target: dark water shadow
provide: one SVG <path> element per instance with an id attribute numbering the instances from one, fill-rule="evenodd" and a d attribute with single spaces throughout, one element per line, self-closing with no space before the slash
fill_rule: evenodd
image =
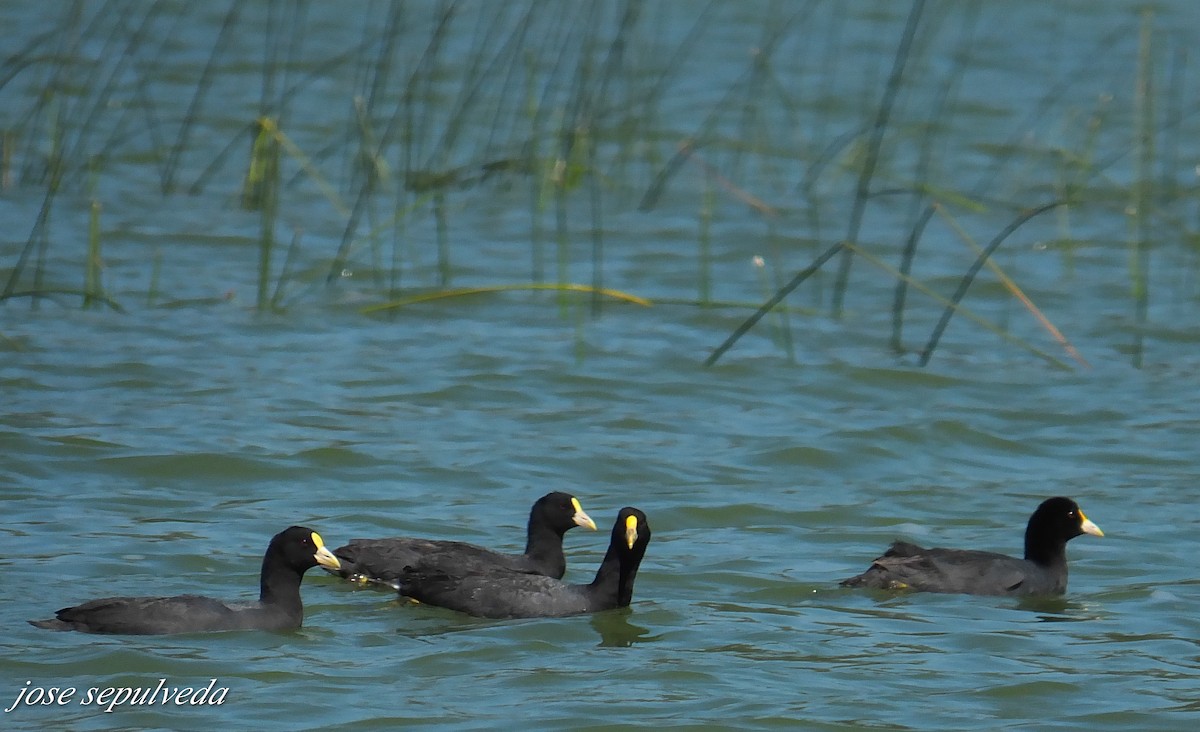
<path id="1" fill-rule="evenodd" d="M 1095 620 L 1100 617 L 1094 609 L 1085 604 L 1058 596 L 1037 596 L 1019 598 L 1013 607 L 1017 610 L 1036 614 L 1038 622 L 1078 622 Z"/>
<path id="2" fill-rule="evenodd" d="M 386 604 L 393 610 L 400 623 L 394 632 L 398 635 L 429 643 L 433 638 L 465 631 L 495 626 L 513 621 L 479 618 L 451 610 L 418 602 L 409 598 L 397 595 Z"/>
<path id="3" fill-rule="evenodd" d="M 405 598 L 400 598 L 387 603 L 395 607 L 398 616 L 404 616 L 404 623 L 395 630 L 395 634 L 415 640 L 428 642 L 437 637 L 468 631 L 505 626 L 526 626 L 531 624 L 551 622 L 561 623 L 582 619 L 578 616 L 570 617 L 496 619 L 478 618 L 454 611 L 414 602 Z M 663 636 L 651 634 L 648 628 L 631 623 L 628 619 L 630 611 L 626 609 L 606 611 L 588 615 L 589 624 L 599 635 L 598 647 L 625 648 L 641 643 L 659 641 Z"/>
<path id="4" fill-rule="evenodd" d="M 591 615 L 590 620 L 592 627 L 600 634 L 600 641 L 597 647 L 616 647 L 625 648 L 640 643 L 655 642 L 662 638 L 662 634 L 650 635 L 649 629 L 629 622 L 628 618 L 630 611 L 626 609 L 603 612 Z"/>

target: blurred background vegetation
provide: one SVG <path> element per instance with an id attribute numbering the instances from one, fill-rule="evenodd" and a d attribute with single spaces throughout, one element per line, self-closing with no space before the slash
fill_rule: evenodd
<path id="1" fill-rule="evenodd" d="M 1195 338 L 1197 244 L 1195 30 L 1190 2 L 1158 6 L 959 2 L 683 2 L 666 0 L 352 3 L 81 0 L 57 4 L 13 3 L 0 12 L 9 31 L 0 45 L 0 194 L 7 224 L 0 245 L 0 295 L 8 311 L 48 301 L 120 309 L 225 303 L 245 283 L 257 309 L 281 311 L 312 301 L 347 303 L 367 313 L 387 313 L 429 298 L 548 289 L 563 314 L 598 314 L 611 300 L 720 310 L 711 364 L 748 329 L 762 323 L 790 357 L 796 318 L 816 314 L 865 319 L 891 350 L 926 363 L 955 317 L 1066 368 L 1087 365 L 1070 344 L 1071 330 L 1113 333 L 1113 346 L 1140 364 L 1146 336 Z"/>

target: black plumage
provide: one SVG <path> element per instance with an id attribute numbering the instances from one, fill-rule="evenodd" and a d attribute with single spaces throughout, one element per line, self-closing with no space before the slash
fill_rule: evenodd
<path id="1" fill-rule="evenodd" d="M 621 510 L 613 527 L 609 548 L 591 584 L 568 584 L 549 577 L 522 573 L 499 567 L 462 569 L 427 560 L 409 568 L 399 577 L 400 593 L 420 602 L 486 618 L 556 617 L 588 613 L 628 606 L 632 599 L 635 579 L 651 536 L 650 528 L 645 514 L 636 508 L 626 507 Z"/>
<path id="2" fill-rule="evenodd" d="M 514 571 L 560 578 L 565 574 L 566 561 L 563 549 L 564 533 L 578 525 L 596 530 L 595 522 L 585 513 L 576 497 L 562 492 L 552 492 L 538 499 L 532 506 L 527 526 L 526 550 L 520 554 L 505 554 L 464 542 L 404 537 L 377 539 L 356 539 L 332 552 L 339 558 L 341 566 L 337 573 L 345 578 L 361 582 L 384 585 L 395 590 L 397 578 L 406 568 L 427 560 L 439 566 L 453 566 L 462 571 L 498 566 Z"/>
<path id="3" fill-rule="evenodd" d="M 293 526 L 273 537 L 264 555 L 260 577 L 260 596 L 257 602 L 231 604 L 213 598 L 191 594 L 167 597 L 112 597 L 94 600 L 57 611 L 55 619 L 28 621 L 38 627 L 55 630 L 121 634 L 163 634 L 250 629 L 281 630 L 300 627 L 303 620 L 303 608 L 299 590 L 303 575 L 307 569 L 319 565 L 333 569 L 337 568 L 338 560 L 324 545 L 320 536 L 309 528 Z"/>
<path id="4" fill-rule="evenodd" d="M 1045 500 L 1031 516 L 1026 527 L 1024 559 L 986 551 L 922 547 L 906 542 L 897 541 L 863 573 L 841 582 L 843 586 L 984 595 L 1048 595 L 1065 593 L 1068 578 L 1066 544 L 1071 539 L 1084 533 L 1103 537 L 1103 532 L 1085 516 L 1073 499 L 1057 497 Z"/>

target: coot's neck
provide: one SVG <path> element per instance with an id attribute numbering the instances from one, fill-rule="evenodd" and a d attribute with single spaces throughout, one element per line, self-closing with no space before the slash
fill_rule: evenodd
<path id="1" fill-rule="evenodd" d="M 626 607 L 631 603 L 637 571 L 645 550 L 643 546 L 635 546 L 632 552 L 623 551 L 616 546 L 610 545 L 593 581 L 589 586 L 593 594 L 615 602 L 612 607 Z"/>
<path id="2" fill-rule="evenodd" d="M 619 580 L 618 601 L 618 607 L 626 607 L 631 604 L 634 588 L 634 584 L 640 563 L 645 550 L 645 546 L 635 546 L 632 554 L 627 553 L 622 555 L 620 559 L 621 564 Z"/>
<path id="3" fill-rule="evenodd" d="M 528 528 L 525 555 L 534 561 L 544 566 L 547 570 L 558 573 L 549 576 L 562 577 L 565 573 L 566 565 L 562 547 L 563 541 L 563 533 L 544 525 L 531 521 Z"/>
<path id="4" fill-rule="evenodd" d="M 608 598 L 616 598 L 620 601 L 621 577 L 621 561 L 618 549 L 611 543 L 592 582 L 589 586 L 592 595 Z"/>
<path id="5" fill-rule="evenodd" d="M 302 580 L 302 574 L 298 572 L 281 558 L 268 554 L 264 557 L 260 579 L 260 603 L 277 607 L 301 619 L 303 611 L 299 588 Z"/>
<path id="6" fill-rule="evenodd" d="M 1027 530 L 1025 541 L 1025 559 L 1044 567 L 1066 567 L 1066 540 L 1060 539 L 1048 540 L 1043 537 L 1038 537 L 1036 532 L 1032 530 Z"/>

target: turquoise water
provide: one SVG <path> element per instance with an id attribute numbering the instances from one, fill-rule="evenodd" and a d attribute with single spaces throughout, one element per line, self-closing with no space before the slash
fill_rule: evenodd
<path id="1" fill-rule="evenodd" d="M 518 306 L 416 315 L 416 329 L 330 315 L 318 323 L 184 310 L 142 321 L 59 312 L 26 320 L 38 343 L 12 356 L 2 373 L 10 400 L 4 416 L 6 521 L 4 678 L 7 707 L 24 681 L 85 687 L 219 682 L 230 690 L 221 707 L 99 712 L 93 707 L 13 710 L 5 720 L 37 726 L 197 728 L 215 723 L 367 728 L 436 722 L 466 729 L 511 723 L 579 727 L 633 724 L 990 729 L 999 726 L 1184 729 L 1194 723 L 1198 586 L 1185 557 L 1200 519 L 1191 496 L 1194 413 L 1177 388 L 1192 375 L 1172 369 L 1136 372 L 1122 366 L 1069 377 L 1026 367 L 984 377 L 825 360 L 796 371 L 765 357 L 711 370 L 649 344 L 577 363 L 563 343 L 564 325 Z M 353 537 L 415 533 L 519 550 L 528 502 L 550 488 L 574 491 L 603 526 L 627 503 L 647 511 L 655 532 L 631 610 L 590 617 L 502 622 L 473 621 L 312 574 L 305 581 L 306 628 L 291 634 L 240 633 L 160 638 L 116 638 L 47 633 L 23 624 L 66 604 L 114 593 L 202 593 L 231 598 L 252 597 L 264 539 L 290 522 L 312 525 L 333 545 Z M 1108 535 L 1071 542 L 1072 581 L 1065 599 L 1032 606 L 994 598 L 876 595 L 839 589 L 836 581 L 860 569 L 894 537 L 1017 553 L 1024 521 L 1038 499 L 1051 494 L 1074 495 Z M 603 534 L 568 534 L 569 579 L 586 580 L 603 552 Z M 520 314 L 525 327 L 505 337 L 438 342 L 419 331 L 451 317 L 461 332 L 500 330 Z M 605 316 L 608 327 L 631 328 L 641 316 L 628 309 Z M 136 369 L 122 343 L 139 342 Z"/>
<path id="2" fill-rule="evenodd" d="M 677 192 L 653 211 L 635 212 L 638 195 L 614 193 L 605 214 L 606 285 L 660 301 L 649 308 L 611 301 L 595 316 L 587 303 L 528 291 L 442 300 L 366 316 L 358 308 L 383 301 L 365 245 L 336 286 L 295 287 L 287 310 L 262 314 L 253 309 L 258 215 L 236 210 L 237 174 L 194 196 L 158 194 L 156 172 L 130 158 L 99 177 L 96 194 L 104 199 L 106 285 L 128 312 L 77 309 L 75 302 L 12 300 L 0 304 L 0 505 L 4 505 L 0 658 L 0 708 L 10 708 L 24 687 L 75 687 L 69 703 L 3 712 L 4 729 L 489 728 L 992 729 L 1195 729 L 1200 685 L 1195 470 L 1200 355 L 1191 250 L 1165 233 L 1153 253 L 1148 324 L 1134 322 L 1121 203 L 1072 212 L 1070 256 L 1054 243 L 1060 220 L 1006 249 L 1002 263 L 1088 359 L 1092 368 L 1059 369 L 966 320 L 956 320 L 928 368 L 887 349 L 892 278 L 859 261 L 844 317 L 826 316 L 830 276 L 796 293 L 792 304 L 821 310 L 790 313 L 791 358 L 773 314 L 710 369 L 700 363 L 749 313 L 764 291 L 750 255 L 763 252 L 785 279 L 816 250 L 770 237 L 762 220 L 726 202 L 713 228 L 714 295 L 752 305 L 704 308 L 673 302 L 696 296 L 698 197 Z M 477 621 L 310 573 L 303 586 L 307 620 L 300 631 L 125 638 L 45 632 L 24 623 L 93 596 L 195 592 L 230 599 L 253 598 L 265 541 L 293 522 L 315 527 L 333 547 L 353 538 L 417 533 L 519 551 L 529 504 L 548 489 L 572 491 L 603 530 L 624 504 L 643 508 L 655 530 L 630 609 L 568 619 Z M 976 597 L 875 594 L 838 588 L 894 539 L 1019 553 L 1025 519 L 1043 497 L 1069 494 L 1107 534 L 1072 541 L 1070 586 L 1064 598 L 1032 602 Z M 1072 6 L 1056 19 L 1024 4 L 983 26 L 980 67 L 1009 81 L 991 96 L 1008 118 L 978 110 L 946 135 L 949 148 L 978 149 L 972 123 L 994 140 L 1107 31 L 1123 29 L 1085 85 L 1125 84 L 1138 21 L 1123 4 Z M 500 284 L 528 277 L 528 190 L 497 186 L 453 202 L 453 284 Z M 115 707 L 84 703 L 88 689 L 155 686 L 225 688 L 220 705 Z M 47 260 L 53 279 L 78 281 L 88 193 L 64 193 Z M 759 38 L 765 8 L 753 5 L 712 27 L 711 79 L 721 79 Z M 903 14 L 845 14 L 837 40 L 885 69 Z M 986 274 L 965 303 L 1042 348 L 1056 349 L 1026 311 Z M 725 86 L 703 84 L 703 69 L 689 69 L 663 98 L 674 142 Z M 288 223 L 308 227 L 302 257 L 328 256 L 344 223 L 300 185 Z M 0 243 L 0 261 L 12 268 L 42 199 L 29 181 L 6 190 L 0 204 L 15 226 Z M 971 258 L 946 228 L 934 233 L 919 276 L 948 293 Z M 313 8 L 313 54 L 349 46 L 363 19 Z M 567 534 L 568 580 L 588 581 L 605 548 L 606 531 Z M 218 16 L 181 15 L 178 68 L 196 72 Z M 900 244 L 888 232 L 905 208 L 892 203 L 867 222 L 867 237 L 891 258 Z M 413 283 L 429 284 L 433 224 L 413 222 Z M 231 64 L 219 84 L 254 100 L 257 67 Z M 1191 4 L 1160 9 L 1166 41 L 1184 41 Z M 921 300 L 905 333 L 917 349 L 941 310 Z M 1002 39 L 1066 37 L 1049 59 L 1001 43 Z M 235 47 L 250 51 L 261 13 L 246 5 Z M 38 29 L 34 3 L 2 7 L 1 18 Z M 999 179 L 1012 191 L 1055 176 L 1038 168 Z M 984 242 L 1009 216 L 984 214 L 967 220 Z M 235 102 L 207 131 L 215 148 L 238 115 Z M 680 35 L 670 5 L 650 4 L 647 18 Z M 146 304 L 154 253 L 161 255 L 160 299 Z M 1147 334 L 1143 368 L 1130 365 L 1132 334 Z M 587 200 L 577 201 L 578 248 L 586 253 Z M 961 18 L 935 2 L 928 17 L 952 28 Z M 850 79 L 882 78 L 847 61 Z M 581 252 L 570 274 L 589 280 Z M 313 117 L 309 137 L 334 122 Z M 800 226 L 791 211 L 775 227 Z"/>

